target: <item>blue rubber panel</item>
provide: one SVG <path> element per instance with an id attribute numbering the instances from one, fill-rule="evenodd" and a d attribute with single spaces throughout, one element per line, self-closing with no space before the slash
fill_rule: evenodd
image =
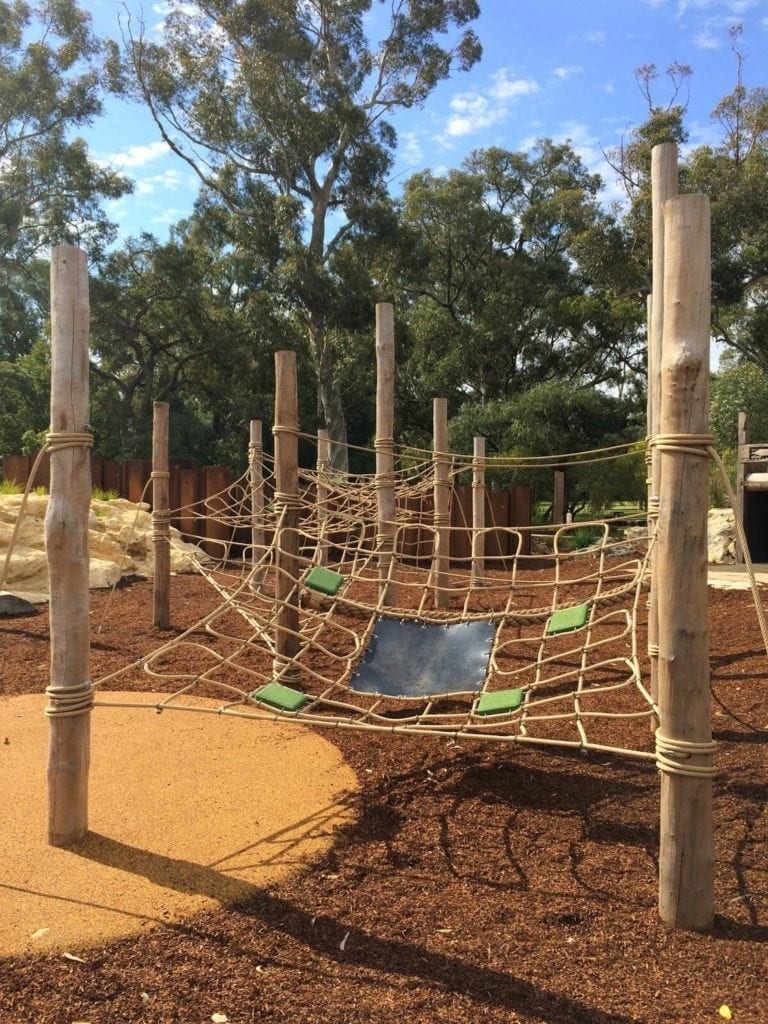
<path id="1" fill-rule="evenodd" d="M 475 691 L 481 688 L 486 676 L 495 627 L 492 622 L 480 621 L 442 625 L 378 618 L 372 640 L 350 683 L 351 689 L 360 692 L 399 697 L 423 697 Z"/>

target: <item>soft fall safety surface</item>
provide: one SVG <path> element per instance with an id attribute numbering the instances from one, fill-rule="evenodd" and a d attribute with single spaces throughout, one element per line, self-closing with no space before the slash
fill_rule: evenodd
<path id="1" fill-rule="evenodd" d="M 5 1024 L 207 1023 L 217 1015 L 234 1024 L 396 1024 L 544 1022 L 548 1024 L 693 1024 L 722 1021 L 725 1006 L 737 1024 L 766 1024 L 768 1014 L 768 668 L 748 593 L 712 590 L 710 596 L 713 725 L 720 773 L 714 784 L 717 846 L 716 925 L 711 936 L 670 932 L 657 920 L 658 776 L 652 766 L 594 754 L 558 754 L 534 749 L 326 730 L 323 734 L 357 775 L 360 788 L 332 844 L 291 875 L 267 880 L 233 905 L 188 911 L 131 937 L 77 949 L 78 961 L 27 942 L 25 952 L 0 960 L 0 1023 Z M 94 679 L 168 639 L 151 627 L 151 589 L 143 582 L 116 591 L 92 651 Z M 0 694 L 40 694 L 47 682 L 47 613 L 0 622 Z M 179 630 L 200 617 L 216 599 L 200 578 L 179 576 L 173 580 L 173 623 Z M 135 850 L 135 863 L 126 867 L 146 880 L 147 850 L 142 852 L 139 821 L 118 839 Z M 189 874 L 188 888 L 205 898 L 212 855 Z M 213 831 L 219 810 L 202 799 L 186 807 Z M 120 681 L 120 689 L 152 689 L 152 680 L 137 674 Z M 14 702 L 0 702 L 0 752 L 7 751 L 7 710 Z M 223 747 L 214 769 L 222 786 L 230 767 Z M 92 594 L 94 628 L 101 618 L 107 596 Z M 158 744 L 170 759 L 173 743 L 170 728 Z M 238 794 L 241 814 L 251 798 L 245 785 Z M 215 731 L 220 719 L 202 715 L 204 729 Z M 310 771 L 301 782 L 310 790 L 316 781 Z M 96 903 L 99 893 L 91 886 L 86 897 Z M 266 726 L 243 723 L 255 733 Z"/>

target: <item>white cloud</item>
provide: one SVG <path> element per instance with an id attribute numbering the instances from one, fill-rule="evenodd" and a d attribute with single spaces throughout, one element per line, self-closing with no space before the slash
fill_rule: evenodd
<path id="1" fill-rule="evenodd" d="M 402 158 L 409 164 L 420 164 L 423 159 L 423 151 L 416 133 L 414 132 L 406 132 L 401 135 L 402 144 Z"/>
<path id="2" fill-rule="evenodd" d="M 108 163 L 122 168 L 141 167 L 158 159 L 168 154 L 169 150 L 165 142 L 160 140 L 144 145 L 132 145 L 123 150 L 109 154 L 103 159 Z"/>
<path id="3" fill-rule="evenodd" d="M 529 95 L 538 91 L 539 86 L 534 80 L 521 78 L 510 78 L 510 69 L 502 68 L 492 75 L 494 83 L 489 91 L 495 99 L 502 101 L 515 99 L 525 95 Z"/>
<path id="4" fill-rule="evenodd" d="M 136 183 L 136 190 L 138 194 L 146 195 L 155 193 L 159 189 L 176 189 L 182 187 L 185 183 L 185 177 L 179 170 L 173 169 L 169 169 L 161 173 L 137 180 Z"/>
<path id="5" fill-rule="evenodd" d="M 605 31 L 600 29 L 601 30 L 591 30 L 586 32 L 584 37 L 587 42 L 597 45 L 601 45 L 606 41 L 607 35 Z"/>
<path id="6" fill-rule="evenodd" d="M 552 74 L 556 77 L 562 80 L 569 78 L 584 72 L 583 66 L 579 65 L 573 65 L 571 66 L 563 66 L 557 67 L 552 70 Z"/>
<path id="7" fill-rule="evenodd" d="M 511 77 L 509 68 L 502 68 L 493 74 L 492 83 L 485 92 L 471 91 L 454 95 L 450 102 L 451 113 L 446 124 L 444 134 L 438 137 L 438 141 L 445 143 L 446 138 L 454 138 L 466 135 L 491 126 L 506 118 L 508 114 L 508 105 L 521 97 L 535 93 L 539 88 L 538 83 L 532 79 Z"/>
<path id="8" fill-rule="evenodd" d="M 151 218 L 150 223 L 152 224 L 169 226 L 184 217 L 188 215 L 188 211 L 172 207 L 168 207 L 159 214 Z"/>
<path id="9" fill-rule="evenodd" d="M 603 91 L 608 95 L 613 95 L 615 92 L 615 83 L 610 82 L 603 85 Z"/>
<path id="10" fill-rule="evenodd" d="M 715 50 L 720 49 L 722 44 L 720 40 L 707 29 L 705 28 L 695 34 L 692 41 L 694 46 L 698 49 L 705 50 Z"/>

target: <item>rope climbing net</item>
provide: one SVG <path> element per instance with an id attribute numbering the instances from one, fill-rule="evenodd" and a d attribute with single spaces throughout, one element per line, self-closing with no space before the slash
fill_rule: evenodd
<path id="1" fill-rule="evenodd" d="M 202 619 L 139 660 L 96 681 L 98 705 L 110 705 L 108 690 L 133 673 L 144 671 L 167 696 L 149 705 L 138 696 L 134 705 L 166 710 L 191 710 L 263 720 L 289 720 L 313 726 L 536 744 L 615 752 L 653 761 L 657 755 L 648 749 L 654 704 L 641 676 L 637 625 L 645 610 L 650 538 L 642 528 L 629 544 L 609 522 L 528 528 L 490 524 L 473 531 L 454 484 L 467 477 L 472 458 L 452 456 L 447 479 L 453 496 L 449 517 L 435 517 L 433 499 L 437 474 L 433 454 L 391 444 L 395 468 L 386 481 L 396 496 L 393 534 L 377 533 L 377 493 L 382 476 L 336 474 L 321 459 L 315 470 L 301 470 L 299 496 L 279 493 L 271 459 L 258 449 L 258 465 L 223 492 L 184 512 L 219 522 L 218 558 L 199 558 L 198 568 L 212 586 L 212 608 Z M 296 576 L 286 580 L 279 553 L 287 532 L 296 530 L 298 551 Z M 637 455 L 637 445 L 578 455 L 574 461 L 617 459 Z M 447 535 L 451 542 L 449 571 L 437 572 L 434 554 Z M 531 460 L 488 460 L 495 470 L 529 468 Z M 281 609 L 296 608 L 295 626 L 286 626 Z M 587 528 L 593 536 L 586 551 L 575 547 Z M 193 695 L 215 698 L 209 705 L 188 700 Z"/>

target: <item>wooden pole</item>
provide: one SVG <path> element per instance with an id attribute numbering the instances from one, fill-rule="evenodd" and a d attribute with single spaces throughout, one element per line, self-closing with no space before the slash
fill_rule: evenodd
<path id="1" fill-rule="evenodd" d="M 700 195 L 684 195 L 664 203 L 665 249 L 664 326 L 659 450 L 660 458 L 660 509 L 657 541 L 659 636 L 658 674 L 660 727 L 657 733 L 657 752 L 661 778 L 659 909 L 663 921 L 672 926 L 696 930 L 709 930 L 714 918 L 714 853 L 712 807 L 713 744 L 711 731 L 708 647 L 707 540 L 708 464 L 707 453 L 710 323 L 710 244 L 709 199 Z"/>
<path id="2" fill-rule="evenodd" d="M 434 530 L 433 578 L 434 582 L 434 602 L 436 608 L 447 608 L 449 603 L 450 533 L 450 503 L 451 493 L 450 470 L 450 457 L 448 453 L 448 410 L 446 398 L 433 398 L 433 453 L 434 475 L 434 512 L 433 516 Z"/>
<path id="3" fill-rule="evenodd" d="M 52 351 L 50 447 L 50 490 L 44 528 L 50 585 L 50 682 L 47 690 L 50 731 L 48 763 L 48 843 L 64 847 L 83 837 L 88 827 L 88 776 L 90 757 L 90 711 L 93 696 L 89 675 L 89 568 L 88 523 L 91 496 L 89 404 L 89 304 L 86 254 L 73 246 L 56 246 L 51 253 L 51 321 Z"/>
<path id="4" fill-rule="evenodd" d="M 296 356 L 294 351 L 275 352 L 275 420 L 273 429 L 275 450 L 275 501 L 278 512 L 277 541 L 275 559 L 276 574 L 275 597 L 278 606 L 276 616 L 276 655 L 274 661 L 274 671 L 286 685 L 298 685 L 302 681 L 298 666 L 285 667 L 291 664 L 299 650 L 299 595 L 298 591 L 299 559 L 298 402 Z"/>
<path id="5" fill-rule="evenodd" d="M 664 143 L 653 147 L 651 173 L 652 201 L 652 291 L 650 305 L 650 332 L 648 342 L 648 407 L 650 414 L 647 430 L 651 438 L 659 434 L 661 416 L 662 364 L 664 317 L 665 246 L 663 207 L 667 200 L 678 194 L 678 154 L 676 143 Z M 648 649 L 650 661 L 650 690 L 655 702 L 658 696 L 658 641 L 659 623 L 657 579 L 659 555 L 657 546 L 651 553 L 649 561 L 650 583 L 648 633 Z M 660 463 L 658 450 L 651 445 L 650 485 L 648 495 L 648 518 L 651 536 L 655 532 L 658 518 L 660 486 Z M 652 728 L 658 724 L 653 720 Z"/>
<path id="6" fill-rule="evenodd" d="M 564 470 L 554 470 L 554 477 L 553 514 L 552 520 L 553 524 L 558 525 L 565 523 L 566 519 L 566 474 Z"/>
<path id="7" fill-rule="evenodd" d="M 251 505 L 251 559 L 252 569 L 249 583 L 250 589 L 257 590 L 262 581 L 263 573 L 258 566 L 265 552 L 264 510 L 263 444 L 262 420 L 250 420 L 249 431 L 249 478 Z"/>
<path id="8" fill-rule="evenodd" d="M 318 565 L 327 566 L 329 561 L 329 541 L 327 535 L 327 525 L 329 513 L 329 500 L 330 488 L 327 482 L 330 468 L 331 452 L 331 442 L 328 430 L 319 429 L 317 439 L 317 472 L 318 476 L 317 491 L 318 521 L 318 541 L 315 558 Z"/>
<path id="9" fill-rule="evenodd" d="M 736 491 L 736 504 L 735 515 L 742 526 L 746 535 L 747 526 L 745 514 L 746 509 L 745 484 L 746 467 L 748 458 L 747 449 L 749 442 L 749 434 L 747 414 L 741 410 L 738 414 L 737 431 L 737 468 Z M 735 564 L 744 564 L 744 553 L 737 537 L 735 544 Z"/>
<path id="10" fill-rule="evenodd" d="M 153 502 L 152 514 L 154 558 L 153 601 L 153 625 L 160 629 L 170 629 L 170 575 L 171 571 L 169 489 L 170 482 L 169 459 L 169 404 L 164 402 L 155 402 L 153 408 L 153 429 L 152 468 Z"/>
<path id="11" fill-rule="evenodd" d="M 396 601 L 396 586 L 390 579 L 394 554 L 394 544 L 397 526 L 396 519 L 394 464 L 394 402 L 395 380 L 395 349 L 393 307 L 390 303 L 377 303 L 376 308 L 376 337 L 375 341 L 377 376 L 376 399 L 376 436 L 375 441 L 376 457 L 377 533 L 379 584 L 379 596 L 384 605 L 394 605 Z"/>
<path id="12" fill-rule="evenodd" d="M 482 436 L 475 436 L 473 440 L 472 514 L 472 546 L 471 583 L 476 586 L 482 583 L 485 573 L 485 504 L 486 500 L 485 489 L 485 469 L 486 439 Z"/>

